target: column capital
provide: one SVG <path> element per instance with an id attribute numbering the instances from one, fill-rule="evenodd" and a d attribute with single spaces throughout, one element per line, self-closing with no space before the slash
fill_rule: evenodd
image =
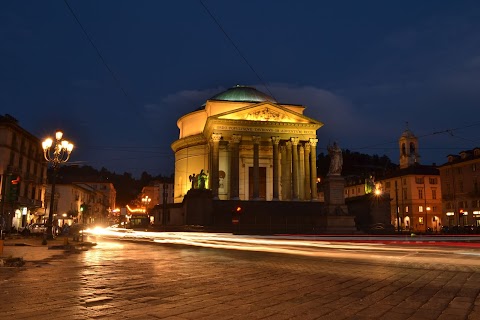
<path id="1" fill-rule="evenodd" d="M 278 145 L 280 141 L 280 137 L 278 136 L 273 136 L 272 135 L 271 140 L 274 145 Z"/>
<path id="2" fill-rule="evenodd" d="M 290 141 L 286 141 L 285 144 L 285 145 L 287 149 L 291 149 L 292 147 L 292 143 Z"/>
<path id="3" fill-rule="evenodd" d="M 298 145 L 299 141 L 299 138 L 297 137 L 291 137 L 290 140 L 293 145 L 294 146 Z"/>
<path id="4" fill-rule="evenodd" d="M 240 143 L 242 138 L 242 136 L 240 135 L 232 135 L 231 140 L 231 142 L 236 143 Z"/>
<path id="5" fill-rule="evenodd" d="M 261 137 L 259 136 L 252 136 L 252 142 L 255 144 L 259 144 L 261 139 Z"/>
<path id="6" fill-rule="evenodd" d="M 308 152 L 306 151 L 310 152 L 311 147 L 310 142 L 306 142 L 304 145 L 305 151 Z"/>
<path id="7" fill-rule="evenodd" d="M 222 136 L 222 135 L 217 133 L 213 133 L 211 137 L 212 141 L 215 142 L 219 142 L 221 140 Z"/>
<path id="8" fill-rule="evenodd" d="M 312 147 L 316 147 L 318 142 L 318 139 L 314 139 L 310 138 L 309 141 L 309 142 L 311 146 Z"/>

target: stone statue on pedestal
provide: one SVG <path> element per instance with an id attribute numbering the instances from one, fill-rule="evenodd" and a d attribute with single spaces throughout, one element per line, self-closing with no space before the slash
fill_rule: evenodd
<path id="1" fill-rule="evenodd" d="M 208 177 L 206 173 L 205 173 L 203 169 L 202 169 L 200 173 L 197 177 L 198 181 L 198 189 L 204 190 L 205 188 L 206 190 L 206 181 Z"/>
<path id="2" fill-rule="evenodd" d="M 327 147 L 330 158 L 330 164 L 329 168 L 328 175 L 340 175 L 342 170 L 343 162 L 342 151 L 339 147 L 335 141 L 332 145 L 328 145 Z"/>
<path id="3" fill-rule="evenodd" d="M 193 174 L 189 176 L 189 180 L 191 183 L 191 189 L 195 189 L 197 186 L 197 177 L 194 172 Z"/>

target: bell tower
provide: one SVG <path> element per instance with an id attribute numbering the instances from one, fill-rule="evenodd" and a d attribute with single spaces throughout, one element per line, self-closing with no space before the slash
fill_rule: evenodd
<path id="1" fill-rule="evenodd" d="M 400 169 L 406 168 L 411 166 L 415 164 L 420 164 L 420 156 L 418 153 L 418 140 L 416 136 L 412 133 L 408 127 L 408 122 L 407 124 L 407 128 L 402 134 L 399 140 L 400 158 Z"/>

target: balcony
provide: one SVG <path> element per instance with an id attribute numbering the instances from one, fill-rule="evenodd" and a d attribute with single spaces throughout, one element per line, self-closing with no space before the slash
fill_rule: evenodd
<path id="1" fill-rule="evenodd" d="M 20 171 L 18 167 L 10 165 L 9 166 L 8 164 L 6 173 L 9 174 L 19 174 Z"/>
<path id="2" fill-rule="evenodd" d="M 32 199 L 25 197 L 18 197 L 18 205 L 27 207 L 32 208 L 42 208 L 43 206 L 43 204 L 41 200 Z"/>

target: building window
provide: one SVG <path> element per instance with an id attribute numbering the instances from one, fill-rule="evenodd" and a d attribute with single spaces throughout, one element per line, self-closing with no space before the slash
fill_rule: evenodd
<path id="1" fill-rule="evenodd" d="M 435 212 L 437 211 L 437 206 L 432 206 L 432 211 Z"/>
<path id="2" fill-rule="evenodd" d="M 450 194 L 450 185 L 448 182 L 446 185 L 446 193 L 449 194 Z"/>
<path id="3" fill-rule="evenodd" d="M 357 188 L 357 194 L 360 194 L 360 188 Z"/>
<path id="4" fill-rule="evenodd" d="M 437 178 L 429 178 L 429 183 L 432 184 L 437 184 L 438 182 Z"/>
<path id="5" fill-rule="evenodd" d="M 423 199 L 423 189 L 418 189 L 418 197 L 419 199 Z"/>
<path id="6" fill-rule="evenodd" d="M 435 200 L 437 199 L 436 194 L 436 189 L 432 189 L 431 191 L 432 195 L 432 199 Z"/>
<path id="7" fill-rule="evenodd" d="M 420 213 L 423 212 L 423 206 L 419 206 L 418 209 L 418 210 Z"/>
<path id="8" fill-rule="evenodd" d="M 407 183 L 407 181 L 404 177 L 403 179 L 403 185 L 406 185 Z"/>
<path id="9" fill-rule="evenodd" d="M 386 189 L 387 188 L 390 188 L 390 181 L 387 181 L 385 184 Z"/>
<path id="10" fill-rule="evenodd" d="M 422 177 L 416 177 L 415 180 L 417 184 L 424 184 L 424 178 Z"/>
<path id="11" fill-rule="evenodd" d="M 424 220 L 423 217 L 419 217 L 419 221 L 418 219 L 419 224 L 423 225 L 424 224 Z"/>
<path id="12" fill-rule="evenodd" d="M 450 172 L 450 169 L 446 169 L 445 171 L 445 175 L 448 176 L 449 176 Z"/>
<path id="13" fill-rule="evenodd" d="M 407 189 L 403 189 L 403 199 L 406 200 L 407 198 Z"/>
<path id="14" fill-rule="evenodd" d="M 405 212 L 408 213 L 409 211 L 409 207 L 407 206 L 405 206 Z"/>
<path id="15" fill-rule="evenodd" d="M 460 174 L 462 173 L 462 168 L 460 167 L 457 168 L 457 173 Z"/>
<path id="16" fill-rule="evenodd" d="M 476 164 L 472 164 L 472 171 L 476 171 Z"/>

